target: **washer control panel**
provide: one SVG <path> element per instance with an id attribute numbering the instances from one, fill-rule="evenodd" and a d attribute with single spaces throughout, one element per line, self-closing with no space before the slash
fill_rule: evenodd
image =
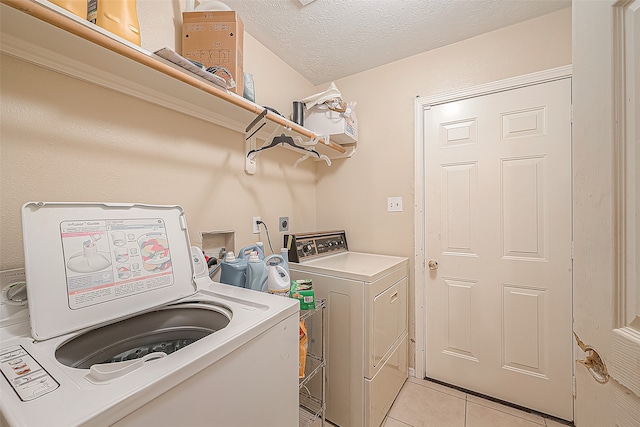
<path id="1" fill-rule="evenodd" d="M 24 268 L 0 271 L 0 327 L 5 327 L 11 325 L 29 321 L 29 316 L 27 294 L 25 272 Z"/>
<path id="2" fill-rule="evenodd" d="M 46 371 L 42 367 L 22 346 L 18 345 L 0 349 L 0 369 L 3 375 L 13 388 L 22 401 L 29 401 L 55 390 L 59 387 L 59 383 Z"/>
<path id="3" fill-rule="evenodd" d="M 332 232 L 312 233 L 304 233 L 292 235 L 285 235 L 284 245 L 289 251 L 289 261 L 294 262 L 298 262 L 319 257 L 348 251 L 346 236 L 345 231 L 330 231 Z"/>

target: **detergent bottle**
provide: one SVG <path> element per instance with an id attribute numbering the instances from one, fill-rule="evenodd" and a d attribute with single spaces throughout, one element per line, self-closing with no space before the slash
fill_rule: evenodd
<path id="1" fill-rule="evenodd" d="M 267 268 L 272 265 L 279 265 L 283 267 L 285 267 L 285 260 L 282 255 L 276 254 L 274 254 L 269 256 L 265 257 L 264 261 Z"/>
<path id="2" fill-rule="evenodd" d="M 140 29 L 138 17 L 136 0 L 98 0 L 97 9 L 96 24 L 108 31 L 127 40 L 132 43 L 140 46 L 141 42 Z"/>
<path id="3" fill-rule="evenodd" d="M 282 265 L 270 265 L 269 267 L 266 284 L 267 286 L 268 292 L 275 295 L 288 297 L 290 289 L 290 278 L 289 274 L 286 270 Z"/>
<path id="4" fill-rule="evenodd" d="M 76 15 L 81 18 L 86 20 L 88 15 L 88 5 L 87 0 L 49 0 L 53 3 L 59 6 Z"/>
<path id="5" fill-rule="evenodd" d="M 267 276 L 271 266 L 278 266 L 282 268 L 276 271 L 284 277 L 284 272 L 289 276 L 288 268 L 285 267 L 285 259 L 282 255 L 274 254 L 265 258 L 264 260 Z M 262 292 L 268 292 L 268 287 L 266 281 L 263 285 Z"/>
<path id="6" fill-rule="evenodd" d="M 246 281 L 245 288 L 254 290 L 262 291 L 267 277 L 267 273 L 264 261 L 260 259 L 257 251 L 253 251 L 250 256 L 248 260 L 246 274 Z"/>
<path id="7" fill-rule="evenodd" d="M 281 256 L 283 260 L 282 266 L 286 269 L 287 273 L 289 273 L 288 258 L 288 249 L 286 248 L 281 248 Z"/>
<path id="8" fill-rule="evenodd" d="M 260 259 L 264 259 L 265 255 L 264 250 L 264 246 L 263 242 L 259 241 L 255 243 L 259 254 Z"/>
<path id="9" fill-rule="evenodd" d="M 247 260 L 236 258 L 233 251 L 229 251 L 225 256 L 221 264 L 220 282 L 223 283 L 239 287 L 245 287 L 245 271 L 247 267 Z"/>
<path id="10" fill-rule="evenodd" d="M 263 242 L 256 242 L 256 244 L 247 246 L 242 248 L 238 254 L 238 258 L 243 259 L 248 259 L 252 252 L 257 252 L 259 259 L 263 260 L 265 258 L 264 251 Z"/>

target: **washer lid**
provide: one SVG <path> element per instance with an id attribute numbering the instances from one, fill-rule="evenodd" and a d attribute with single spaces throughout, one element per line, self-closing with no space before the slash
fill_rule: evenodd
<path id="1" fill-rule="evenodd" d="M 196 290 L 187 228 L 183 209 L 178 206 L 157 206 L 136 204 L 84 203 L 58 203 L 30 202 L 22 207 L 22 218 L 26 277 L 32 336 L 39 341 L 81 329 L 102 324 L 194 294 Z"/>

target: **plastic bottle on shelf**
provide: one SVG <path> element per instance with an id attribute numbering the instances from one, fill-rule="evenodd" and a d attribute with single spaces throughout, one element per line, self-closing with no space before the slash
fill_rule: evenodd
<path id="1" fill-rule="evenodd" d="M 259 255 L 257 251 L 253 251 L 250 256 L 248 260 L 246 272 L 246 281 L 245 288 L 255 290 L 262 291 L 264 285 L 267 278 L 267 273 L 266 269 L 265 262 L 259 258 Z"/>
<path id="2" fill-rule="evenodd" d="M 88 6 L 87 0 L 49 0 L 53 3 L 72 13 L 81 18 L 86 20 L 88 13 Z"/>
<path id="3" fill-rule="evenodd" d="M 134 44 L 140 46 L 141 42 L 139 21 L 138 20 L 136 0 L 98 0 L 97 11 L 96 24 L 104 29 L 129 41 Z"/>
<path id="4" fill-rule="evenodd" d="M 286 270 L 282 265 L 270 265 L 269 267 L 266 284 L 267 286 L 268 292 L 275 295 L 288 297 L 290 289 L 290 278 L 289 274 Z"/>

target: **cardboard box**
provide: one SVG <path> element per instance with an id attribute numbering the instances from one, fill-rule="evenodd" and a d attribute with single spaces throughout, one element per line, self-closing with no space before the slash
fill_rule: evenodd
<path id="1" fill-rule="evenodd" d="M 338 112 L 315 106 L 305 112 L 304 127 L 314 132 L 319 135 L 330 135 L 330 141 L 342 144 L 346 144 L 358 142 L 358 125 L 357 118 L 353 110 L 350 116 L 345 118 Z"/>
<path id="2" fill-rule="evenodd" d="M 206 12 L 183 12 L 182 56 L 201 63 L 206 67 L 221 66 L 229 70 L 236 84 L 232 91 L 242 96 L 243 92 L 243 50 L 244 28 L 243 22 L 235 11 L 208 11 Z"/>

